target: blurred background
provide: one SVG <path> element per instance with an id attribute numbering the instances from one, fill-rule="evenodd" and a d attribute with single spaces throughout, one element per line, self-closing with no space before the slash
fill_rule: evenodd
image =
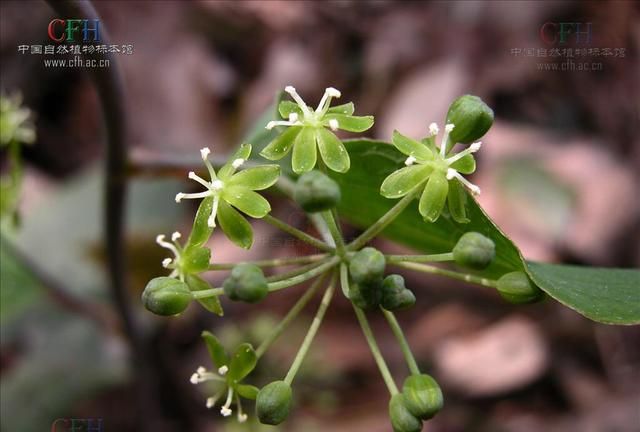
<path id="1" fill-rule="evenodd" d="M 183 158 L 208 145 L 217 155 L 230 151 L 272 102 L 276 92 L 291 83 L 310 102 L 318 99 L 327 85 L 341 89 L 344 101 L 354 100 L 357 114 L 375 114 L 376 123 L 369 135 L 388 141 L 394 128 L 414 137 L 425 136 L 429 122 L 443 122 L 449 103 L 463 93 L 479 94 L 495 111 L 496 121 L 484 141 L 474 182 L 484 190 L 478 201 L 529 259 L 603 266 L 638 267 L 640 263 L 640 221 L 637 189 L 640 183 L 639 84 L 640 2 L 564 2 L 274 1 L 100 1 L 95 4 L 113 43 L 132 46 L 132 53 L 115 55 L 124 77 L 128 125 L 127 143 L 134 164 Z M 157 318 L 144 310 L 138 298 L 149 278 L 163 273 L 160 263 L 165 254 L 153 241 L 156 234 L 188 229 L 196 207 L 174 204 L 175 192 L 186 189 L 186 170 L 175 176 L 132 176 L 126 217 L 130 299 L 141 335 L 141 354 L 135 358 L 111 301 L 106 278 L 102 233 L 104 129 L 97 93 L 84 68 L 45 67 L 42 54 L 20 51 L 19 46 L 48 45 L 47 26 L 57 16 L 44 1 L 6 1 L 0 2 L 0 65 L 2 93 L 19 94 L 34 116 L 36 142 L 23 147 L 24 172 L 17 227 L 2 227 L 0 325 L 1 431 L 49 431 L 56 419 L 94 419 L 84 424 L 110 431 L 270 431 L 251 420 L 243 426 L 205 407 L 206 390 L 188 383 L 193 370 L 209 363 L 199 332 L 209 328 L 231 348 L 242 340 L 258 341 L 298 296 L 274 295 L 256 308 L 227 303 L 224 320 L 193 306 L 179 319 Z M 518 308 L 506 304 L 492 291 L 436 277 L 406 273 L 408 286 L 419 292 L 417 306 L 399 317 L 422 367 L 438 379 L 445 394 L 445 410 L 424 427 L 433 432 L 479 431 L 530 432 L 640 432 L 640 330 L 596 324 L 551 301 Z M 387 393 L 346 299 L 338 299 L 330 310 L 295 386 L 296 410 L 280 431 L 391 431 L 387 416 Z M 309 253 L 264 223 L 256 221 L 254 249 L 247 253 L 214 234 L 213 258 L 219 262 Z M 311 317 L 303 316 L 263 359 L 251 382 L 262 384 L 284 375 L 299 343 Z M 396 377 L 405 374 L 401 354 L 384 322 L 372 321 Z M 296 208 L 273 193 L 274 214 L 301 228 L 312 230 Z M 2 175 L 9 173 L 8 153 L 2 152 Z M 218 285 L 226 275 L 217 272 L 210 281 Z M 386 250 L 402 250 L 396 245 L 380 243 Z"/>

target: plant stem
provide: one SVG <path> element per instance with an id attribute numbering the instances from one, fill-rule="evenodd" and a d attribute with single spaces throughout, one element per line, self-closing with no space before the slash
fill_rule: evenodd
<path id="1" fill-rule="evenodd" d="M 256 354 L 259 359 L 262 356 L 270 346 L 282 333 L 287 327 L 291 321 L 295 319 L 308 303 L 316 292 L 318 288 L 325 279 L 325 275 L 321 275 L 300 298 L 290 310 L 287 314 L 260 345 L 256 350 Z"/>
<path id="2" fill-rule="evenodd" d="M 307 353 L 314 338 L 323 319 L 334 293 L 335 283 L 335 274 L 322 298 L 321 303 L 311 325 L 295 358 L 284 380 L 287 384 L 291 385 Z"/>
<path id="3" fill-rule="evenodd" d="M 325 258 L 323 260 L 302 266 L 289 271 L 275 274 L 270 276 L 266 278 L 269 283 L 281 281 L 290 278 L 294 276 L 300 275 L 321 265 L 328 261 L 331 258 Z"/>
<path id="4" fill-rule="evenodd" d="M 312 255 L 297 257 L 279 258 L 267 260 L 251 261 L 243 262 L 245 263 L 252 264 L 261 267 L 270 267 L 287 266 L 297 264 L 305 264 L 314 263 L 327 257 L 327 254 L 316 254 Z M 239 263 L 218 263 L 209 265 L 209 270 L 213 271 L 222 270 L 231 270 Z"/>
<path id="5" fill-rule="evenodd" d="M 376 362 L 391 396 L 399 393 L 398 389 L 380 351 L 366 317 L 364 311 L 355 305 L 353 305 L 354 310 L 368 344 L 369 344 L 370 350 Z"/>
<path id="6" fill-rule="evenodd" d="M 402 351 L 411 374 L 416 375 L 420 375 L 420 371 L 416 361 L 411 350 L 404 334 L 394 314 L 390 311 L 388 311 L 383 308 L 381 309 L 389 324 L 399 344 Z"/>
<path id="7" fill-rule="evenodd" d="M 385 255 L 386 262 L 390 264 L 402 262 L 414 262 L 418 263 L 431 262 L 440 262 L 453 261 L 453 252 L 436 254 L 426 255 Z"/>
<path id="8" fill-rule="evenodd" d="M 340 260 L 338 257 L 333 257 L 328 261 L 302 274 L 291 277 L 291 278 L 271 283 L 269 283 L 269 292 L 277 291 L 292 286 L 297 285 L 321 274 L 338 264 Z M 224 289 L 221 287 L 198 291 L 191 292 L 193 299 L 200 299 L 215 296 L 219 296 L 224 294 Z"/>
<path id="9" fill-rule="evenodd" d="M 357 238 L 347 246 L 347 249 L 352 251 L 359 249 L 383 230 L 409 205 L 418 194 L 421 188 L 416 187 L 406 195 L 398 202 L 386 213 Z"/>
<path id="10" fill-rule="evenodd" d="M 444 269 L 429 265 L 410 262 L 397 262 L 392 264 L 396 266 L 414 270 L 426 273 L 441 275 L 460 280 L 481 285 L 487 287 L 496 288 L 497 282 L 493 280 L 465 273 Z"/>
<path id="11" fill-rule="evenodd" d="M 338 255 L 343 258 L 345 257 L 345 247 L 344 240 L 341 233 L 333 214 L 331 211 L 326 211 L 321 214 L 326 223 L 330 233 L 335 242 L 336 246 L 336 250 Z"/>
<path id="12" fill-rule="evenodd" d="M 320 250 L 327 252 L 333 252 L 334 248 L 314 237 L 288 224 L 283 221 L 268 214 L 263 219 L 267 222 L 274 226 L 308 244 Z"/>

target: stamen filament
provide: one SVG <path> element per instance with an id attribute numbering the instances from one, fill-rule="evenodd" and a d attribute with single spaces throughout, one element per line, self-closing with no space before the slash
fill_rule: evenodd
<path id="1" fill-rule="evenodd" d="M 212 228 L 216 227 L 215 219 L 216 217 L 219 203 L 219 199 L 220 199 L 218 195 L 215 195 L 213 200 L 212 211 L 208 219 L 207 223 L 210 228 Z"/>
<path id="2" fill-rule="evenodd" d="M 291 96 L 301 109 L 305 116 L 306 117 L 311 115 L 311 113 L 308 107 L 304 101 L 297 92 L 295 88 L 292 86 L 286 86 L 285 88 L 285 92 L 287 92 Z"/>
<path id="3" fill-rule="evenodd" d="M 447 149 L 449 140 L 449 136 L 450 132 L 454 129 L 454 125 L 450 123 L 445 125 L 443 137 L 441 144 L 440 153 L 442 158 L 444 158 L 446 154 Z"/>
<path id="4" fill-rule="evenodd" d="M 474 143 L 466 149 L 460 152 L 455 155 L 445 159 L 445 162 L 450 165 L 468 154 L 471 154 L 477 152 L 481 147 L 482 142 L 476 142 L 478 143 Z"/>
<path id="5" fill-rule="evenodd" d="M 212 195 L 211 191 L 207 190 L 207 191 L 196 193 L 180 193 L 176 194 L 175 200 L 179 203 L 182 199 L 194 199 L 205 198 Z"/>
<path id="6" fill-rule="evenodd" d="M 209 182 L 208 182 L 197 175 L 195 172 L 191 171 L 188 174 L 188 178 L 197 182 L 206 188 L 209 188 L 210 186 Z"/>
<path id="7" fill-rule="evenodd" d="M 469 189 L 471 193 L 475 195 L 480 195 L 481 191 L 479 187 L 471 183 L 467 180 L 454 169 L 448 168 L 446 176 L 448 180 L 455 178 L 459 180 L 463 185 Z"/>

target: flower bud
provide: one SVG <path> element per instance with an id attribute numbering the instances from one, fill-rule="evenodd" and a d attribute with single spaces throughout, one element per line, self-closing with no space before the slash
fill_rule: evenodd
<path id="1" fill-rule="evenodd" d="M 394 432 L 420 432 L 422 429 L 422 421 L 411 413 L 405 404 L 405 397 L 401 392 L 391 397 L 389 405 L 389 414 Z"/>
<path id="2" fill-rule="evenodd" d="M 415 304 L 416 299 L 412 291 L 406 288 L 404 279 L 401 275 L 393 274 L 385 278 L 382 285 L 382 295 L 381 304 L 384 309 L 391 311 L 399 310 L 409 308 Z"/>
<path id="3" fill-rule="evenodd" d="M 440 386 L 430 375 L 424 374 L 409 376 L 404 383 L 402 392 L 407 409 L 415 416 L 423 420 L 427 420 L 433 417 L 436 413 L 440 411 L 444 403 L 443 396 Z"/>
<path id="4" fill-rule="evenodd" d="M 544 294 L 538 287 L 533 284 L 525 273 L 521 271 L 515 271 L 504 275 L 497 281 L 497 288 L 501 296 L 506 300 L 512 303 L 517 304 L 531 303 L 542 299 Z"/>
<path id="5" fill-rule="evenodd" d="M 349 264 L 349 269 L 350 275 L 354 282 L 359 283 L 372 283 L 382 278 L 385 268 L 385 256 L 375 248 L 367 247 L 355 253 Z"/>
<path id="6" fill-rule="evenodd" d="M 290 385 L 283 381 L 274 381 L 263 387 L 258 393 L 256 400 L 256 415 L 261 423 L 271 425 L 277 425 L 283 422 L 288 417 L 292 402 L 292 391 Z"/>
<path id="7" fill-rule="evenodd" d="M 368 310 L 374 309 L 378 307 L 381 301 L 382 291 L 382 282 L 380 278 L 378 280 L 366 283 L 351 283 L 349 286 L 349 290 L 348 295 L 350 300 L 361 309 Z"/>
<path id="8" fill-rule="evenodd" d="M 493 241 L 479 233 L 475 232 L 467 232 L 459 239 L 453 250 L 453 255 L 455 262 L 459 265 L 477 270 L 481 270 L 487 267 L 495 257 L 495 245 Z"/>
<path id="9" fill-rule="evenodd" d="M 454 101 L 450 106 L 447 115 L 447 123 L 454 123 L 454 128 L 449 135 L 451 143 L 462 143 L 469 144 L 477 140 L 485 134 L 492 125 L 494 117 L 492 109 L 482 101 L 479 97 L 471 95 L 463 95 Z"/>
<path id="10" fill-rule="evenodd" d="M 306 173 L 300 176 L 296 184 L 294 191 L 294 199 L 308 214 L 330 209 L 336 206 L 340 200 L 341 196 L 340 188 L 336 182 L 320 171 L 315 170 Z"/>
<path id="11" fill-rule="evenodd" d="M 142 301 L 146 309 L 157 315 L 169 316 L 178 314 L 184 311 L 190 303 L 192 296 L 188 286 L 183 282 L 177 279 L 166 277 L 158 277 L 149 281 L 142 294 Z"/>
<path id="12" fill-rule="evenodd" d="M 256 303 L 262 300 L 268 293 L 268 285 L 262 270 L 257 265 L 246 263 L 241 263 L 234 267 L 229 277 L 224 281 L 223 286 L 225 294 L 232 300 L 237 301 L 242 301 L 250 303 Z"/>

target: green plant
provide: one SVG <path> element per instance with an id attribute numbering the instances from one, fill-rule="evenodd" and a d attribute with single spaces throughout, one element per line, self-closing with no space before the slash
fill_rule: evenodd
<path id="1" fill-rule="evenodd" d="M 287 418 L 292 404 L 292 383 L 333 298 L 337 284 L 351 304 L 390 394 L 389 412 L 394 431 L 416 431 L 443 407 L 442 393 L 436 381 L 420 370 L 394 313 L 415 304 L 415 295 L 398 275 L 385 273 L 390 266 L 446 276 L 497 290 L 499 294 L 512 303 L 525 303 L 544 299 L 545 293 L 588 317 L 606 323 L 628 324 L 640 322 L 640 302 L 623 299 L 638 299 L 639 273 L 631 270 L 583 269 L 525 262 L 512 242 L 497 229 L 471 196 L 481 190 L 462 176 L 474 173 L 476 165 L 473 155 L 482 145 L 476 141 L 491 127 L 493 111 L 476 96 L 463 95 L 451 104 L 440 145 L 435 141 L 440 129 L 433 122 L 425 139 L 412 139 L 395 130 L 391 144 L 363 139 L 342 142 L 333 132 L 338 129 L 361 133 L 373 126 L 373 116 L 355 117 L 353 103 L 330 107 L 331 100 L 340 96 L 340 92 L 329 87 L 315 110 L 305 104 L 293 87 L 285 88 L 296 103 L 285 100 L 276 104 L 282 120 L 270 120 L 263 131 L 249 139 L 266 159 L 279 161 L 279 165 L 260 165 L 251 157 L 252 145 L 244 144 L 217 172 L 209 160 L 209 149 L 200 151 L 209 181 L 190 171 L 188 177 L 205 187 L 205 192 L 176 195 L 176 202 L 186 198 L 202 199 L 191 232 L 184 245 L 179 244 L 180 233 L 174 233 L 171 244 L 160 235 L 157 242 L 174 254 L 163 262 L 175 282 L 153 279 L 143 293 L 143 303 L 153 312 L 163 314 L 185 310 L 185 292 L 207 309 L 222 316 L 221 297 L 257 304 L 268 294 L 316 279 L 255 351 L 249 344 L 240 345 L 231 360 L 213 334 L 203 333 L 217 373 L 201 368 L 191 377 L 194 383 L 209 381 L 219 383 L 219 391 L 206 402 L 210 408 L 226 393 L 221 413 L 227 417 L 235 400 L 239 422 L 247 419 L 241 407 L 241 398 L 256 399 L 257 418 L 265 424 L 279 424 Z M 315 255 L 241 263 L 210 263 L 211 252 L 205 245 L 218 223 L 226 236 L 239 246 L 249 250 L 253 241 L 251 226 L 240 213 L 263 220 L 319 250 Z M 321 287 L 325 289 L 319 308 L 286 376 L 260 389 L 241 383 L 274 341 L 299 314 Z M 384 314 L 406 360 L 409 373 L 400 392 L 384 360 L 368 321 L 365 309 Z M 270 215 L 270 203 L 255 191 L 275 186 L 291 197 L 306 211 L 323 237 L 318 239 Z M 416 255 L 390 255 L 365 245 L 381 234 L 424 252 Z M 200 276 L 201 272 L 232 270 L 223 287 L 212 287 Z M 339 214 L 365 231 L 348 243 L 342 233 Z M 265 278 L 261 268 L 297 265 L 296 269 Z M 452 263 L 462 269 L 441 268 L 433 263 Z M 456 151 L 457 143 L 471 144 L 461 151 Z M 600 280 L 608 280 L 606 286 L 598 285 Z"/>

